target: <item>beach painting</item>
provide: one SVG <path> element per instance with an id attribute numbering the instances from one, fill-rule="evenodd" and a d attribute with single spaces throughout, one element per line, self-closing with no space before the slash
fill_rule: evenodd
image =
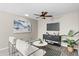
<path id="1" fill-rule="evenodd" d="M 22 33 L 27 32 L 31 32 L 31 25 L 30 21 L 25 20 L 27 21 L 21 19 L 17 19 L 16 21 L 15 19 L 13 25 L 14 23 L 13 27 L 14 25 L 13 30 L 13 32 L 16 33 Z"/>

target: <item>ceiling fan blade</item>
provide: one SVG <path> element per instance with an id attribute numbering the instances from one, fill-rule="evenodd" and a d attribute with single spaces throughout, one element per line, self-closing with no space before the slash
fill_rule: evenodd
<path id="1" fill-rule="evenodd" d="M 51 15 L 47 15 L 44 17 L 54 17 Z"/>
<path id="2" fill-rule="evenodd" d="M 35 14 L 33 15 L 40 16 L 39 14 Z"/>
<path id="3" fill-rule="evenodd" d="M 45 15 L 49 12 L 45 12 L 44 15 Z"/>
<path id="4" fill-rule="evenodd" d="M 44 12 L 40 12 L 43 14 L 40 15 L 44 15 Z"/>
<path id="5" fill-rule="evenodd" d="M 42 16 L 44 16 L 49 12 L 41 12 L 42 14 Z"/>

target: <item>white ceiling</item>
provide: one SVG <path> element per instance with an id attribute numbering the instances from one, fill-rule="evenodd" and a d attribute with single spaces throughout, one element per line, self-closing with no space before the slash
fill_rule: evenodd
<path id="1" fill-rule="evenodd" d="M 50 14 L 55 15 L 59 15 L 63 14 L 74 11 L 78 11 L 79 9 L 79 3 L 0 3 L 0 11 L 4 11 L 12 13 L 23 16 L 26 14 L 29 14 L 31 18 L 32 17 L 35 17 L 34 14 L 39 13 L 42 11 L 48 11 Z"/>

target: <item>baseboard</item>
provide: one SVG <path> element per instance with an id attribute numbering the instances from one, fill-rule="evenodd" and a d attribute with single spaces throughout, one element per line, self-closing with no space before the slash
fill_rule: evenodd
<path id="1" fill-rule="evenodd" d="M 4 47 L 6 48 L 1 48 L 0 51 L 2 51 L 8 49 L 8 47 Z"/>

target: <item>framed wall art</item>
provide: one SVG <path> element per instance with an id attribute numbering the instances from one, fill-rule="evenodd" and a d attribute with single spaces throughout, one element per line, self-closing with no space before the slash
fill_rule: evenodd
<path id="1" fill-rule="evenodd" d="M 13 33 L 22 33 L 27 32 L 31 32 L 31 24 L 29 20 L 22 18 L 17 18 L 13 20 Z"/>

